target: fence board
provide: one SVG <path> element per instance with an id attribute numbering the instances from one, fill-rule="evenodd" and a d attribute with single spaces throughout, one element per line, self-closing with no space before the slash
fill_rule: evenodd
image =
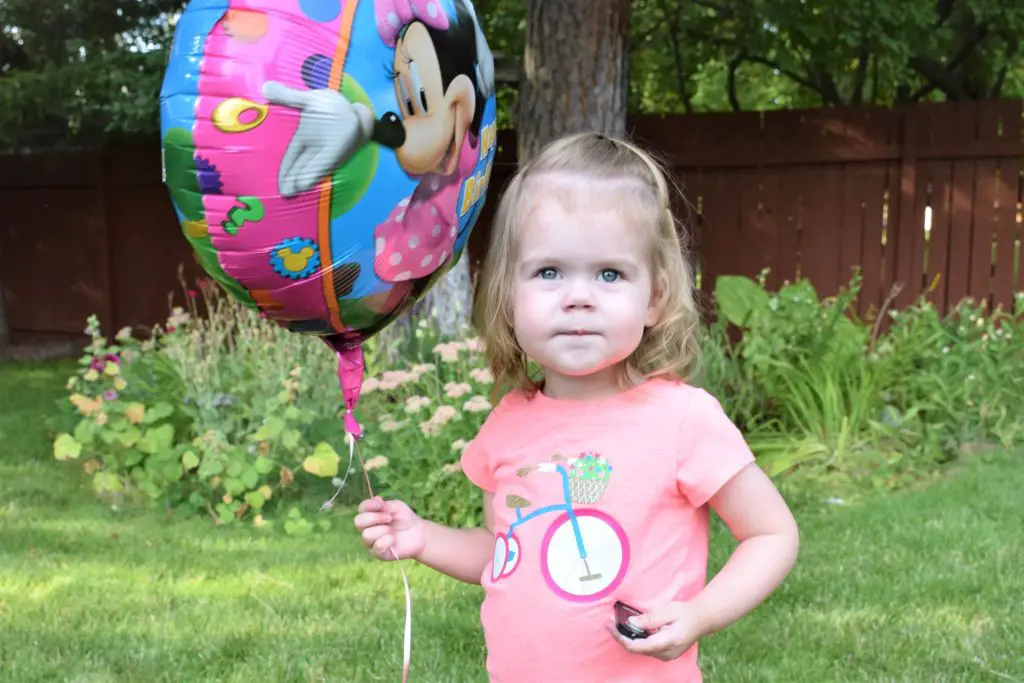
<path id="1" fill-rule="evenodd" d="M 938 278 L 938 284 L 935 290 L 929 294 L 929 299 L 942 311 L 946 305 L 946 294 L 950 277 L 949 271 L 950 241 L 950 234 L 953 217 L 952 210 L 952 181 L 953 163 L 941 161 L 929 161 L 919 164 L 919 194 L 931 209 L 930 228 L 924 256 L 925 261 L 923 283 L 930 287 Z"/>
<path id="2" fill-rule="evenodd" d="M 798 254 L 800 247 L 800 225 L 802 218 L 802 192 L 803 173 L 794 169 L 784 169 L 779 172 L 779 189 L 777 199 L 777 216 L 778 244 L 776 255 L 776 270 L 781 281 L 795 282 L 798 276 L 799 268 Z"/>
<path id="3" fill-rule="evenodd" d="M 801 221 L 799 258 L 801 275 L 812 281 L 820 296 L 833 296 L 839 290 L 840 278 L 837 271 L 840 249 L 837 228 L 841 229 L 842 223 L 840 204 L 842 175 L 842 167 L 821 166 L 804 171 L 803 210 Z"/>
<path id="4" fill-rule="evenodd" d="M 862 278 L 861 291 L 858 303 L 858 311 L 861 316 L 866 316 L 873 310 L 877 311 L 882 303 L 883 289 L 882 285 L 884 264 L 883 225 L 884 197 L 887 185 L 886 166 L 872 163 L 861 170 L 863 186 L 862 195 L 863 199 L 862 228 L 863 234 L 860 261 Z"/>

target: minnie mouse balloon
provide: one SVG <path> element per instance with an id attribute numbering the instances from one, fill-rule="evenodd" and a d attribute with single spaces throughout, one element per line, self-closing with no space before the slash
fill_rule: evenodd
<path id="1" fill-rule="evenodd" d="M 205 271 L 236 298 L 292 331 L 323 336 L 336 348 L 352 348 L 381 329 L 418 298 L 460 257 L 483 205 L 495 151 L 496 112 L 493 59 L 470 0 L 192 0 L 179 20 L 161 95 L 161 124 L 164 176 L 184 232 Z"/>

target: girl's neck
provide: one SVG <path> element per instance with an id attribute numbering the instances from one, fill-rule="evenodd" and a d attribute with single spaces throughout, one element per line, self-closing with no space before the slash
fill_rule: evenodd
<path id="1" fill-rule="evenodd" d="M 642 383 L 646 380 L 638 371 L 626 364 L 619 364 L 588 375 L 569 376 L 545 370 L 543 384 L 541 391 L 546 397 L 556 400 L 575 401 L 600 400 L 622 392 Z M 626 381 L 622 382 L 624 371 L 626 375 Z"/>

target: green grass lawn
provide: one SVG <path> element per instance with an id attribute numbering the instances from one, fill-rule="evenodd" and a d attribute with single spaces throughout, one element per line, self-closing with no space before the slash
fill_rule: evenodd
<path id="1" fill-rule="evenodd" d="M 344 509 L 332 512 L 337 523 L 330 533 L 300 540 L 250 529 L 217 530 L 207 520 L 167 521 L 144 513 L 118 513 L 97 503 L 78 467 L 53 461 L 49 418 L 73 364 L 0 365 L 0 680 L 21 683 L 344 681 L 399 681 L 403 600 L 402 583 L 396 567 L 367 559 Z M 703 643 L 702 656 L 707 682 L 859 682 L 1024 681 L 1024 462 L 1019 455 L 1001 454 L 961 463 L 939 484 L 846 506 L 799 509 L 804 545 L 799 565 L 782 589 L 750 618 Z M 477 619 L 480 588 L 461 585 L 419 567 L 410 567 L 414 594 L 413 682 L 482 681 L 483 645 Z M 712 564 L 720 567 L 731 547 L 729 536 L 717 525 Z"/>

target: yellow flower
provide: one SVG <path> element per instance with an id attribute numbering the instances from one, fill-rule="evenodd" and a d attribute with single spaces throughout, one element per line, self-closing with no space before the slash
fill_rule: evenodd
<path id="1" fill-rule="evenodd" d="M 123 391 L 127 386 L 127 382 L 121 377 L 117 377 L 114 382 L 114 387 L 116 391 Z"/>
<path id="2" fill-rule="evenodd" d="M 140 403 L 133 403 L 126 408 L 124 413 L 126 418 L 133 424 L 138 424 L 142 422 L 145 412 L 145 406 Z"/>
<path id="3" fill-rule="evenodd" d="M 253 522 L 253 526 L 259 528 L 265 526 L 266 523 L 262 515 L 254 515 Z"/>
<path id="4" fill-rule="evenodd" d="M 100 411 L 102 400 L 101 398 L 92 399 L 77 393 L 70 395 L 69 400 L 78 410 L 84 416 L 91 416 Z"/>
<path id="5" fill-rule="evenodd" d="M 96 417 L 96 421 L 97 425 L 102 426 L 106 425 L 109 419 L 107 414 L 101 411 Z"/>
<path id="6" fill-rule="evenodd" d="M 91 382 L 96 381 L 99 377 L 98 372 L 94 369 L 89 369 L 84 375 L 84 380 Z"/>
<path id="7" fill-rule="evenodd" d="M 121 342 L 129 340 L 131 337 L 131 329 L 128 325 L 119 330 L 115 336 L 116 340 Z"/>
<path id="8" fill-rule="evenodd" d="M 113 377 L 119 375 L 120 371 L 119 366 L 115 363 L 111 361 L 107 361 L 104 367 L 104 373 L 108 376 Z"/>

